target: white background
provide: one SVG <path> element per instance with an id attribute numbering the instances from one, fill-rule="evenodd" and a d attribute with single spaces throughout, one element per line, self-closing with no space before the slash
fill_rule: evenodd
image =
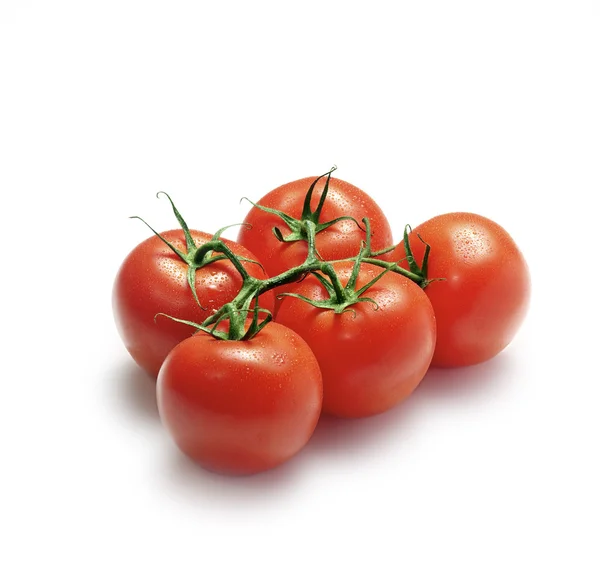
<path id="1" fill-rule="evenodd" d="M 2 360 L 0 522 L 2 579 L 226 579 L 595 580 L 600 579 L 599 422 L 597 212 L 592 206 L 600 190 L 600 5 L 597 1 L 313 2 L 86 2 L 5 0 L 0 7 L 0 158 L 2 257 Z M 253 478 L 231 479 L 204 472 L 187 461 L 171 443 L 157 416 L 152 383 L 131 363 L 113 324 L 110 300 L 113 279 L 123 257 L 149 234 L 143 224 L 126 218 L 139 213 L 159 230 L 176 226 L 166 201 L 153 197 L 161 188 L 171 194 L 192 227 L 209 231 L 242 220 L 248 208 L 239 198 L 257 199 L 281 183 L 327 171 L 335 163 L 336 175 L 364 189 L 384 208 L 398 238 L 404 226 L 452 209 L 479 212 L 501 223 L 520 245 L 532 269 L 533 293 L 529 317 L 512 345 L 493 361 L 465 370 L 432 372 L 404 406 L 365 421 L 324 422 L 301 454 L 283 467 Z"/>

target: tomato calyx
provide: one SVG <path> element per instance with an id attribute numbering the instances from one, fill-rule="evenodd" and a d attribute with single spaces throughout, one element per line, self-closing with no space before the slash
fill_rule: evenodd
<path id="1" fill-rule="evenodd" d="M 245 197 L 241 200 L 248 200 L 254 207 L 277 216 L 282 219 L 290 231 L 290 233 L 286 235 L 276 226 L 271 229 L 276 238 L 281 242 L 289 243 L 297 241 L 309 241 L 308 224 L 311 223 L 315 226 L 315 235 L 336 223 L 345 220 L 353 221 L 362 231 L 362 228 L 356 219 L 351 216 L 340 216 L 322 224 L 320 220 L 321 213 L 328 194 L 331 173 L 338 168 L 334 165 L 329 171 L 316 178 L 309 187 L 304 202 L 302 212 L 300 219 L 295 218 L 279 210 L 265 206 L 257 204 Z M 317 206 L 313 212 L 311 209 L 311 203 L 315 185 L 324 177 L 326 177 L 326 182 Z"/>
<path id="2" fill-rule="evenodd" d="M 255 302 L 255 307 L 251 309 L 236 310 L 231 304 L 226 305 L 223 312 L 217 320 L 212 325 L 208 331 L 212 336 L 224 340 L 244 341 L 252 339 L 256 335 L 272 320 L 272 313 L 266 309 L 259 308 L 258 302 Z M 224 321 L 228 321 L 227 331 L 222 331 L 217 328 Z M 252 318 L 249 325 L 246 325 L 249 312 L 252 312 Z M 264 315 L 263 319 L 259 318 L 261 313 Z"/>
<path id="3" fill-rule="evenodd" d="M 281 293 L 278 297 L 289 296 L 302 300 L 315 307 L 327 310 L 332 310 L 337 314 L 343 314 L 350 311 L 356 317 L 356 311 L 352 309 L 352 305 L 362 302 L 372 303 L 376 311 L 380 306 L 371 298 L 361 296 L 375 284 L 394 267 L 396 263 L 391 263 L 368 283 L 358 289 L 356 287 L 361 265 L 371 253 L 370 246 L 370 229 L 368 219 L 364 219 L 368 234 L 366 243 L 362 243 L 360 252 L 355 259 L 351 274 L 345 286 L 343 286 L 332 264 L 328 262 L 323 263 L 319 268 L 320 272 L 316 270 L 311 272 L 319 281 L 328 293 L 328 298 L 320 300 L 315 300 L 296 293 Z"/>
<path id="4" fill-rule="evenodd" d="M 393 263 L 376 258 L 377 256 L 393 250 L 400 244 L 377 252 L 371 253 L 365 258 L 364 262 L 385 268 L 402 275 L 414 281 L 423 289 L 427 287 L 431 282 L 444 279 L 427 279 L 428 263 L 431 247 L 417 234 L 420 241 L 425 245 L 425 249 L 421 265 L 418 264 L 415 258 L 409 242 L 409 235 L 412 229 L 407 223 L 404 230 L 402 242 L 406 256 L 400 261 Z M 406 259 L 408 269 L 401 267 L 399 263 Z M 369 235 L 366 239 L 369 240 Z"/>
<path id="5" fill-rule="evenodd" d="M 365 217 L 361 220 L 365 224 L 366 239 L 361 248 L 359 255 L 362 262 L 374 265 L 396 273 L 408 278 L 423 288 L 432 281 L 427 279 L 427 267 L 430 248 L 419 236 L 419 238 L 426 246 L 424 258 L 420 267 L 418 266 L 411 249 L 408 236 L 411 230 L 410 225 L 406 225 L 402 242 L 407 256 L 400 261 L 394 262 L 383 260 L 378 257 L 396 249 L 399 244 L 395 245 L 376 251 L 372 251 L 371 244 L 371 231 L 369 219 Z M 352 257 L 345 259 L 330 261 L 332 263 L 351 261 L 359 257 Z M 402 268 L 399 263 L 407 259 L 409 268 L 410 269 Z"/>
<path id="6" fill-rule="evenodd" d="M 424 255 L 420 266 L 417 263 L 411 248 L 409 240 L 409 235 L 412 230 L 411 226 L 406 224 L 403 236 L 403 241 L 406 257 L 411 273 L 422 278 L 420 285 L 424 290 L 431 282 L 443 281 L 447 279 L 442 277 L 432 278 L 428 278 L 428 262 L 431 248 L 429 244 L 425 242 L 418 232 L 417 236 L 421 243 L 425 245 Z"/>
<path id="7" fill-rule="evenodd" d="M 230 303 L 226 304 L 219 312 L 218 316 L 215 321 L 208 325 L 204 322 L 203 324 L 199 324 L 193 321 L 177 318 L 164 313 L 159 313 L 154 317 L 163 316 L 172 320 L 192 327 L 199 331 L 209 334 L 215 338 L 220 340 L 237 341 L 250 340 L 262 330 L 272 319 L 272 314 L 266 309 L 259 308 L 257 301 L 253 309 L 238 310 Z M 252 318 L 248 325 L 247 322 L 249 312 L 253 313 Z M 260 314 L 265 315 L 261 320 Z"/>
<path id="8" fill-rule="evenodd" d="M 196 271 L 214 262 L 228 258 L 225 254 L 216 254 L 212 251 L 201 251 L 202 247 L 198 247 L 194 241 L 188 226 L 169 195 L 166 192 L 160 191 L 155 195 L 158 197 L 162 194 L 166 196 L 171 205 L 174 214 L 184 234 L 186 245 L 186 252 L 182 251 L 166 239 L 143 219 L 139 216 L 130 216 L 130 218 L 140 220 L 185 263 L 187 264 L 187 281 L 196 303 L 203 310 L 207 309 L 201 305 L 197 295 L 195 280 L 196 278 Z M 229 228 L 240 224 L 233 224 L 220 229 L 212 236 L 212 241 L 220 240 L 221 235 Z M 257 264 L 262 267 L 258 262 L 248 258 L 236 257 L 240 260 Z M 248 224 L 241 224 L 243 226 L 248 227 Z"/>
<path id="9" fill-rule="evenodd" d="M 409 266 L 410 271 L 415 274 L 422 276 L 424 280 L 427 280 L 427 274 L 428 260 L 430 252 L 430 246 L 424 242 L 419 235 L 419 240 L 424 243 L 426 247 L 421 266 L 418 265 L 414 257 L 414 255 L 410 246 L 409 235 L 412 229 L 408 223 L 405 227 L 403 237 L 403 242 L 406 255 L 406 259 Z"/>

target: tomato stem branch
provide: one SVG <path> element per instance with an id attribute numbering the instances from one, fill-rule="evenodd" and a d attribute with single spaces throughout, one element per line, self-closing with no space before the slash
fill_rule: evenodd
<path id="1" fill-rule="evenodd" d="M 164 192 L 157 193 L 166 196 L 184 233 L 187 252 L 182 252 L 137 216 L 180 258 L 188 265 L 187 279 L 196 301 L 201 308 L 195 289 L 195 276 L 196 270 L 217 260 L 229 260 L 242 278 L 241 288 L 234 299 L 209 316 L 199 325 L 189 322 L 194 327 L 220 339 L 233 340 L 248 340 L 261 330 L 272 318 L 271 312 L 259 307 L 259 296 L 271 290 L 298 280 L 310 273 L 314 274 L 330 295 L 329 299 L 316 301 L 291 293 L 282 294 L 296 297 L 322 308 L 334 309 L 336 313 L 351 311 L 350 306 L 358 302 L 375 302 L 360 296 L 385 274 L 391 271 L 406 277 L 424 288 L 428 283 L 426 276 L 429 248 L 427 244 L 423 264 L 419 267 L 413 257 L 408 241 L 409 225 L 405 228 L 403 240 L 410 270 L 400 267 L 397 262 L 391 262 L 376 258 L 395 247 L 373 252 L 371 245 L 371 230 L 368 218 L 363 218 L 366 241 L 362 243 L 358 255 L 343 260 L 355 261 L 350 278 L 344 287 L 341 283 L 333 265 L 340 260 L 323 261 L 317 252 L 315 238 L 320 231 L 339 220 L 352 220 L 363 229 L 354 218 L 344 216 L 323 224 L 318 221 L 328 191 L 331 173 L 337 168 L 333 167 L 330 171 L 318 177 L 308 189 L 301 220 L 296 220 L 276 210 L 255 205 L 263 210 L 279 215 L 294 231 L 284 241 L 303 240 L 307 241 L 307 254 L 303 263 L 271 278 L 259 279 L 250 275 L 242 263 L 256 261 L 237 256 L 219 237 L 225 228 L 219 230 L 209 242 L 196 246 L 188 227 L 169 195 Z M 357 290 L 356 284 L 362 263 L 372 264 L 383 269 L 373 280 Z M 314 213 L 310 209 L 311 198 L 317 182 L 327 175 L 326 183 L 318 205 Z M 224 321 L 228 321 L 228 329 L 219 328 Z M 252 313 L 252 319 L 248 326 L 248 313 Z M 261 321 L 260 312 L 266 316 Z M 275 232 L 279 239 L 280 232 Z M 170 318 L 185 323 L 186 321 Z"/>

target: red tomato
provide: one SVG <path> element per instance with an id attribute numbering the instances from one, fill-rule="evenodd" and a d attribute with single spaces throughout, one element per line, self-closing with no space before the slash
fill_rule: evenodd
<path id="1" fill-rule="evenodd" d="M 437 322 L 437 342 L 432 365 L 442 367 L 452 367 L 476 364 L 492 358 L 506 347 L 514 337 L 526 314 L 530 293 L 530 279 L 527 265 L 521 252 L 509 234 L 495 222 L 477 214 L 457 212 L 437 216 L 416 227 L 409 236 L 412 251 L 419 266 L 423 258 L 424 244 L 418 239 L 418 235 L 431 246 L 427 278 L 444 278 L 445 280 L 431 282 L 425 289 L 434 309 Z M 396 250 L 391 260 L 398 260 L 406 255 L 401 244 Z"/>
<path id="2" fill-rule="evenodd" d="M 201 331 L 178 345 L 170 352 L 158 375 L 158 405 L 163 422 L 178 446 L 184 453 L 211 471 L 230 474 L 252 474 L 273 468 L 294 456 L 310 439 L 320 416 L 322 401 L 322 377 L 315 357 L 305 342 L 291 330 L 272 321 L 252 339 L 241 341 L 218 340 Z"/>
<path id="3" fill-rule="evenodd" d="M 342 417 L 363 417 L 387 411 L 410 395 L 426 373 L 433 353 L 436 335 L 434 314 L 430 302 L 420 287 L 401 275 L 388 272 L 361 296 L 375 300 L 379 308 L 368 302 L 361 302 L 348 307 L 353 310 L 338 314 L 331 310 L 323 310 L 294 297 L 285 297 L 280 305 L 278 321 L 294 330 L 305 339 L 317 357 L 323 376 L 323 412 Z M 329 296 L 321 283 L 312 275 L 295 286 L 295 292 L 313 300 L 323 300 Z M 356 288 L 361 288 L 383 271 L 380 267 L 362 264 Z M 354 263 L 342 262 L 334 266 L 343 285 L 347 283 Z"/>
<path id="4" fill-rule="evenodd" d="M 252 228 L 241 228 L 237 240 L 257 256 L 270 276 L 275 276 L 303 262 L 307 256 L 307 243 L 303 240 L 288 242 L 280 242 L 272 232 L 273 227 L 279 228 L 284 236 L 289 234 L 290 230 L 281 218 L 258 208 L 253 206 L 244 220 Z M 393 242 L 390 226 L 381 209 L 371 197 L 354 185 L 339 179 L 330 178 L 328 192 L 320 218 L 320 223 L 325 223 L 341 216 L 352 216 L 363 228 L 362 218 L 369 217 L 372 231 L 371 245 L 374 251 L 391 246 Z M 334 224 L 316 235 L 316 248 L 323 260 L 333 260 L 353 257 L 357 255 L 360 249 L 361 241 L 365 240 L 365 233 L 357 224 L 350 220 L 344 220 Z M 305 197 L 311 185 L 317 178 L 307 177 L 281 186 L 271 191 L 258 201 L 259 205 L 277 209 L 296 219 L 301 218 Z M 315 212 L 326 182 L 323 176 L 315 186 L 311 202 L 311 209 Z M 278 288 L 278 292 L 295 292 L 293 286 Z"/>
<path id="5" fill-rule="evenodd" d="M 206 318 L 235 297 L 241 286 L 242 278 L 228 259 L 220 260 L 196 270 L 195 287 L 200 304 L 207 310 L 202 310 L 195 301 L 187 280 L 187 264 L 156 236 L 152 236 L 138 245 L 126 258 L 119 269 L 113 288 L 113 310 L 118 330 L 127 349 L 135 361 L 150 374 L 156 376 L 166 356 L 174 346 L 195 332 L 194 328 L 163 317 L 154 318 L 160 312 L 177 318 L 202 323 Z M 184 253 L 186 249 L 185 237 L 181 229 L 161 233 L 163 237 Z M 255 256 L 237 243 L 223 239 L 230 249 L 238 255 L 255 260 Z M 256 278 L 266 278 L 266 274 L 256 263 L 242 262 L 249 273 Z M 194 230 L 190 230 L 197 247 L 211 240 L 213 236 Z M 260 297 L 259 305 L 272 311 L 274 300 L 272 291 Z"/>

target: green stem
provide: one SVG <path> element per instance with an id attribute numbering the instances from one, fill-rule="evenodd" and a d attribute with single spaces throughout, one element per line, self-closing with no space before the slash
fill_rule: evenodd
<path id="1" fill-rule="evenodd" d="M 328 263 L 323 264 L 322 272 L 330 278 L 335 295 L 335 300 L 340 304 L 345 301 L 345 290 L 340 281 L 332 265 Z"/>
<path id="2" fill-rule="evenodd" d="M 357 302 L 375 302 L 371 299 L 360 296 L 381 278 L 388 271 L 393 271 L 412 280 L 423 287 L 429 282 L 416 264 L 411 264 L 411 270 L 404 269 L 394 262 L 389 262 L 375 258 L 379 254 L 371 251 L 371 233 L 369 221 L 365 217 L 366 242 L 362 244 L 358 255 L 344 260 L 355 261 L 351 277 L 344 288 L 333 266 L 334 261 L 321 260 L 316 250 L 315 239 L 320 227 L 310 219 L 302 220 L 301 227 L 307 241 L 307 256 L 303 263 L 273 277 L 266 279 L 258 279 L 250 275 L 242 263 L 244 259 L 236 255 L 218 236 L 220 232 L 211 240 L 196 248 L 188 231 L 186 238 L 188 253 L 184 254 L 172 248 L 189 265 L 188 283 L 194 292 L 194 277 L 196 269 L 218 259 L 226 259 L 231 262 L 242 278 L 242 285 L 236 297 L 204 320 L 202 324 L 188 323 L 199 329 L 209 333 L 216 338 L 228 340 L 241 340 L 250 339 L 264 327 L 271 318 L 269 313 L 263 322 L 259 322 L 259 312 L 266 312 L 258 307 L 258 297 L 273 289 L 296 281 L 312 271 L 326 288 L 331 298 L 316 302 L 301 296 L 288 293 L 320 307 L 334 309 L 337 314 L 351 310 L 350 306 Z M 381 267 L 385 270 L 359 290 L 355 288 L 362 262 Z M 169 198 L 175 214 L 183 229 L 187 231 L 187 226 Z M 218 330 L 218 325 L 226 319 L 230 322 L 227 332 Z M 246 330 L 249 312 L 253 312 L 252 322 Z M 407 231 L 405 231 L 405 245 L 407 245 Z"/>
<path id="3" fill-rule="evenodd" d="M 401 267 L 397 264 L 373 258 L 364 258 L 363 262 L 374 265 L 379 266 L 383 268 L 389 268 L 391 271 L 406 277 L 418 284 L 421 285 L 425 282 L 422 276 L 411 272 Z"/>
<path id="4" fill-rule="evenodd" d="M 358 256 L 345 260 L 353 260 L 355 264 L 351 279 L 344 289 L 333 267 L 333 261 L 322 261 L 317 256 L 315 242 L 317 229 L 314 223 L 308 220 L 303 223 L 307 236 L 307 257 L 303 263 L 273 277 L 266 279 L 258 279 L 249 275 L 238 257 L 220 240 L 213 240 L 202 245 L 196 252 L 194 260 L 202 261 L 208 253 L 215 251 L 220 252 L 231 261 L 242 277 L 242 285 L 238 294 L 232 301 L 207 318 L 200 326 L 205 330 L 211 329 L 213 335 L 223 338 L 221 333 L 215 333 L 215 327 L 222 319 L 229 318 L 230 328 L 226 338 L 232 340 L 239 340 L 249 338 L 254 334 L 244 331 L 248 312 L 252 311 L 251 306 L 253 300 L 258 301 L 259 296 L 271 290 L 295 281 L 310 272 L 323 273 L 329 280 L 319 278 L 328 288 L 331 298 L 324 302 L 339 312 L 344 312 L 351 303 L 370 300 L 359 296 L 384 275 L 384 271 L 363 288 L 356 290 L 355 285 L 362 262 L 375 265 L 406 277 L 423 287 L 426 283 L 423 276 L 400 267 L 397 263 L 384 261 L 370 256 L 370 222 L 366 219 L 367 242 L 362 246 Z M 253 329 L 257 332 L 265 326 L 253 324 Z M 259 316 L 255 313 L 253 321 Z"/>
<path id="5" fill-rule="evenodd" d="M 231 261 L 233 265 L 240 274 L 243 280 L 246 280 L 250 276 L 235 253 L 231 251 L 225 243 L 221 240 L 212 240 L 198 247 L 193 257 L 193 263 L 196 265 L 202 264 L 207 254 L 214 251 L 220 252 L 226 256 Z"/>

